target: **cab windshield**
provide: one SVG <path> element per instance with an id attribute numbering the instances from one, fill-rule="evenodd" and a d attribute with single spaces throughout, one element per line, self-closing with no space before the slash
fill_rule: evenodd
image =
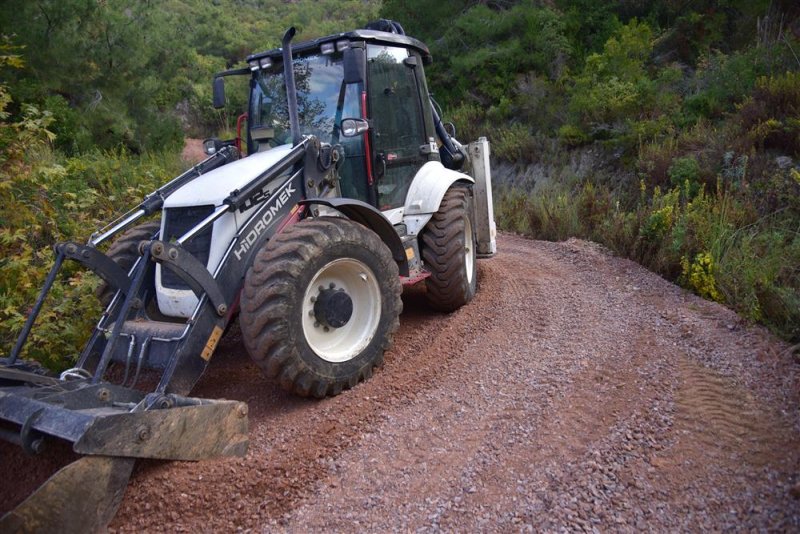
<path id="1" fill-rule="evenodd" d="M 343 84 L 344 72 L 341 55 L 320 55 L 295 58 L 293 63 L 297 91 L 298 113 L 301 135 L 316 135 L 322 142 L 335 143 L 339 141 L 338 131 L 342 118 L 361 117 L 357 84 Z M 254 77 L 250 103 L 249 123 L 251 138 L 259 150 L 291 142 L 291 135 L 285 83 L 282 64 L 278 62 L 270 68 L 258 71 Z"/>

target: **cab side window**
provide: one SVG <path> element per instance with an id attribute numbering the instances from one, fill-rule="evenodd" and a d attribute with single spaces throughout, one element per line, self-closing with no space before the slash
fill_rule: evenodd
<path id="1" fill-rule="evenodd" d="M 424 161 L 419 148 L 425 143 L 425 132 L 417 79 L 415 69 L 405 60 L 410 56 L 407 49 L 387 46 L 369 45 L 367 49 L 369 100 L 369 115 L 372 122 L 372 138 L 374 142 L 375 163 L 374 167 L 377 184 L 379 209 L 386 209 L 402 206 L 411 182 Z"/>

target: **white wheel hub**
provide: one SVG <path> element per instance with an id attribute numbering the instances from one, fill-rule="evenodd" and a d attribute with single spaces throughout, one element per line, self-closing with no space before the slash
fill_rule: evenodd
<path id="1" fill-rule="evenodd" d="M 382 304 L 379 284 L 372 270 L 361 261 L 351 258 L 340 258 L 325 265 L 313 276 L 304 294 L 302 308 L 302 326 L 305 339 L 313 351 L 322 359 L 330 362 L 339 363 L 351 360 L 361 352 L 372 340 L 379 326 Z M 344 312 L 338 314 L 337 320 L 328 321 L 325 317 L 334 313 L 325 314 L 325 310 L 320 310 L 320 299 L 324 299 L 326 308 L 337 307 L 339 313 L 344 308 Z"/>
<path id="2" fill-rule="evenodd" d="M 465 245 L 465 265 L 467 273 L 467 280 L 471 285 L 474 274 L 474 266 L 475 258 L 473 238 L 472 227 L 471 221 L 469 217 L 464 218 L 465 233 L 464 237 Z"/>

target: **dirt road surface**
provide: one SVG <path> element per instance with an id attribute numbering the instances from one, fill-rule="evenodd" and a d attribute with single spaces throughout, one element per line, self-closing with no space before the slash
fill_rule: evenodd
<path id="1" fill-rule="evenodd" d="M 479 293 L 471 304 L 448 316 L 426 310 L 420 289 L 406 290 L 401 326 L 385 364 L 371 380 L 335 398 L 318 401 L 299 399 L 283 392 L 251 364 L 235 328 L 223 343 L 194 395 L 247 401 L 250 407 L 250 448 L 246 458 L 194 463 L 140 461 L 111 531 L 389 531 L 662 530 L 800 530 L 800 367 L 788 346 L 760 328 L 749 326 L 724 307 L 699 299 L 627 260 L 614 257 L 595 244 L 575 240 L 550 244 L 503 234 L 496 258 L 479 262 Z"/>
<path id="2" fill-rule="evenodd" d="M 205 159 L 207 156 L 204 151 L 203 144 L 203 139 L 187 138 L 184 141 L 184 146 L 181 153 L 181 159 L 188 164 L 195 164 Z"/>

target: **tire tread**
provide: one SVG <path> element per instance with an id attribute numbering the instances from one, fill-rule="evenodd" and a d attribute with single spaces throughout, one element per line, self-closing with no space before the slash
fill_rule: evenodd
<path id="1" fill-rule="evenodd" d="M 445 194 L 438 210 L 432 217 L 421 236 L 423 260 L 431 274 L 426 280 L 426 300 L 433 309 L 444 312 L 452 312 L 469 302 L 474 295 L 475 285 L 470 283 L 465 267 L 464 256 L 465 246 L 463 237 L 465 229 L 464 218 L 470 216 L 469 190 L 462 187 L 452 187 Z"/>

